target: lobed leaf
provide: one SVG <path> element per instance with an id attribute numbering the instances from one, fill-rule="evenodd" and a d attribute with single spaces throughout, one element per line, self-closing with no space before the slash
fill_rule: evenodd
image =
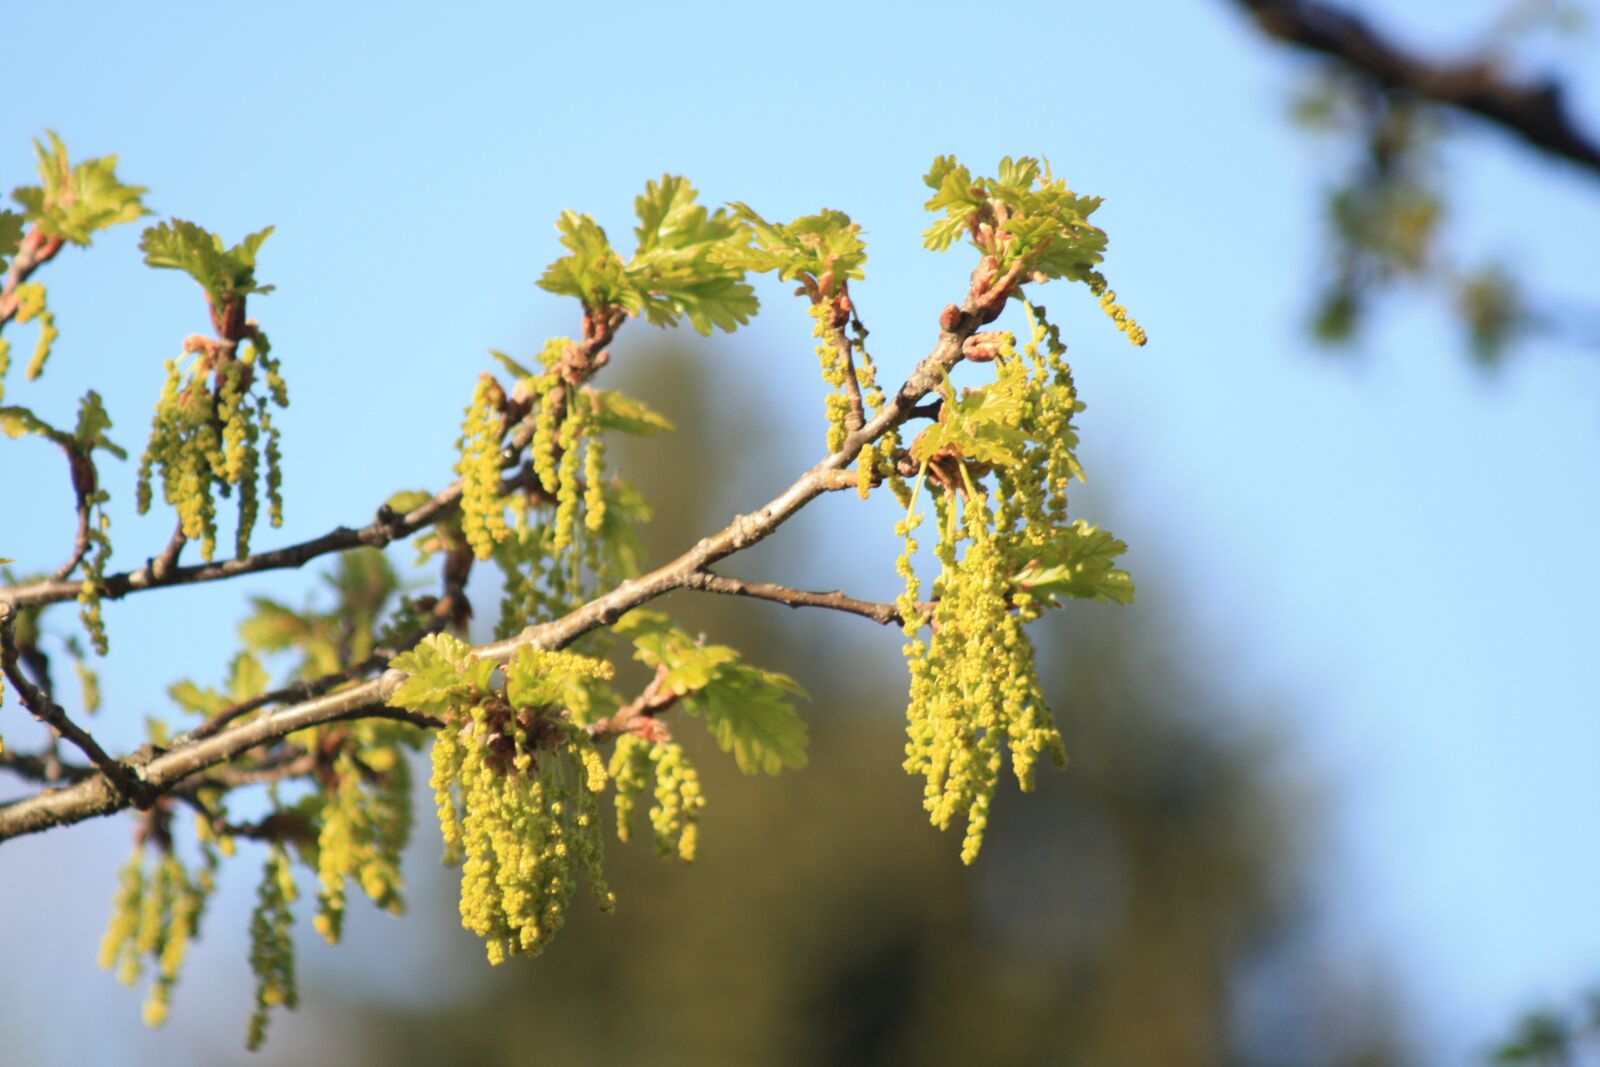
<path id="1" fill-rule="evenodd" d="M 1038 557 L 1030 560 L 1013 577 L 1019 586 L 1048 604 L 1057 605 L 1065 599 L 1091 599 L 1109 603 L 1130 604 L 1134 598 L 1134 587 L 1129 573 L 1115 566 L 1115 560 L 1128 548 L 1124 542 L 1082 520 L 1057 531 L 1055 538 Z"/>
<path id="2" fill-rule="evenodd" d="M 394 658 L 390 665 L 394 669 L 405 671 L 408 676 L 388 702 L 392 705 L 423 713 L 440 714 L 460 701 L 462 691 L 469 683 L 467 673 L 472 665 L 469 645 L 448 634 L 434 634 L 425 639 L 411 650 Z M 492 672 L 494 664 L 478 660 Z"/>
<path id="3" fill-rule="evenodd" d="M 264 294 L 272 291 L 273 286 L 257 286 L 255 279 L 256 258 L 261 246 L 274 229 L 271 225 L 248 236 L 230 248 L 225 248 L 220 237 L 191 222 L 175 218 L 145 229 L 139 245 L 146 264 L 156 269 L 176 269 L 187 273 L 206 290 L 214 305 L 222 306 L 248 294 Z"/>
<path id="4" fill-rule="evenodd" d="M 635 657 L 648 666 L 665 669 L 664 682 L 691 713 L 702 715 L 721 749 L 731 751 L 744 774 L 777 773 L 785 767 L 798 768 L 806 763 L 807 727 L 792 706 L 792 698 L 804 692 L 791 677 L 740 663 L 738 652 L 728 646 L 700 644 L 662 613 L 635 609 L 616 624 L 616 631 L 634 641 Z"/>
<path id="5" fill-rule="evenodd" d="M 831 272 L 832 281 L 828 288 L 830 295 L 845 281 L 863 279 L 867 257 L 864 243 L 860 238 L 860 226 L 842 211 L 826 209 L 814 215 L 803 216 L 786 225 L 769 222 L 745 204 L 737 202 L 730 205 L 737 217 L 750 229 L 751 241 L 742 251 L 739 261 L 746 269 L 758 272 L 775 272 L 780 281 L 791 281 L 806 275 L 818 281 Z"/>
<path id="6" fill-rule="evenodd" d="M 651 436 L 662 431 L 671 431 L 676 428 L 670 420 L 640 400 L 615 391 L 596 389 L 589 393 L 594 406 L 594 417 L 601 430 L 610 430 L 634 436 Z"/>

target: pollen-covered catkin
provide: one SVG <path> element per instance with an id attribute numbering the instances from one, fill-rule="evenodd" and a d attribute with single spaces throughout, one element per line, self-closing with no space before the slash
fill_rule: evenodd
<path id="1" fill-rule="evenodd" d="M 294 969 L 294 949 L 291 935 L 292 915 L 290 908 L 299 895 L 288 854 L 282 843 L 274 843 L 270 849 L 257 890 L 257 902 L 250 924 L 250 965 L 255 978 L 255 1007 L 247 1028 L 247 1047 L 252 1050 L 259 1048 L 264 1039 L 270 1010 L 278 1005 L 291 1009 L 298 1007 L 298 993 Z"/>
<path id="2" fill-rule="evenodd" d="M 148 1026 L 158 1026 L 166 1019 L 172 994 L 189 946 L 196 935 L 205 903 L 213 889 L 214 856 L 207 855 L 207 863 L 193 878 L 170 848 L 138 846 L 123 868 L 108 928 L 101 942 L 100 967 L 115 971 L 118 981 L 130 985 L 138 981 L 147 965 L 153 966 L 154 976 L 142 1011 Z M 146 858 L 151 851 L 157 855 L 147 874 Z"/>
<path id="3" fill-rule="evenodd" d="M 705 803 L 696 771 L 679 745 L 671 741 L 652 742 L 631 734 L 623 734 L 617 740 L 608 771 L 616 789 L 615 801 L 617 834 L 620 841 L 627 842 L 631 834 L 630 826 L 638 798 L 653 781 L 654 803 L 649 812 L 658 855 L 664 859 L 675 857 L 684 862 L 693 862 L 697 851 L 699 814 Z"/>
<path id="4" fill-rule="evenodd" d="M 1132 317 L 1123 305 L 1116 302 L 1116 293 L 1110 289 L 1105 277 L 1097 271 L 1089 272 L 1088 281 L 1092 292 L 1098 297 L 1101 309 L 1126 336 L 1131 343 L 1137 346 L 1144 346 L 1147 341 L 1146 333 Z"/>
<path id="5" fill-rule="evenodd" d="M 377 907 L 396 915 L 404 911 L 399 857 L 409 839 L 411 824 L 409 765 L 395 745 L 372 745 L 359 752 L 342 752 L 332 767 L 336 781 L 326 792 L 317 846 L 317 867 L 320 889 L 313 925 L 332 944 L 340 940 L 345 906 L 345 881 L 351 878 Z"/>
<path id="6" fill-rule="evenodd" d="M 944 830 L 960 814 L 968 823 L 961 852 L 963 862 L 972 863 L 979 851 L 1004 754 L 1009 749 L 1017 776 L 1024 789 L 1032 787 L 1032 767 L 1040 751 L 1060 753 L 1060 740 L 1038 688 L 1031 644 L 1014 616 L 1004 558 L 993 527 L 994 516 L 982 495 L 965 499 L 962 535 L 967 542 L 966 553 L 941 573 L 931 641 L 924 648 L 918 640 L 908 646 L 912 678 L 908 714 L 907 771 L 925 776 L 924 804 L 934 825 Z"/>
<path id="7" fill-rule="evenodd" d="M 194 357 L 186 371 L 179 360 L 167 360 L 165 379 L 139 469 L 136 502 L 141 515 L 152 505 L 152 480 L 159 474 L 163 500 L 177 511 L 183 537 L 198 542 L 203 558 L 212 559 L 217 539 L 216 496 L 238 495 L 235 553 L 240 559 L 247 555 L 259 509 L 258 482 L 264 457 L 271 524 L 282 523 L 281 472 L 281 442 L 269 415 L 269 406 L 286 407 L 287 397 L 278 362 L 271 357 L 267 337 L 257 329 L 236 358 L 231 344 L 195 337 L 186 342 L 184 358 Z"/>
<path id="8" fill-rule="evenodd" d="M 463 533 L 478 559 L 489 559 L 495 544 L 508 537 L 504 503 L 500 490 L 500 444 L 505 432 L 505 419 L 502 409 L 506 393 L 493 377 L 486 373 L 481 375 L 465 413 L 460 442 L 461 454 L 455 469 L 461 481 L 461 524 Z"/>
<path id="9" fill-rule="evenodd" d="M 991 472 L 956 453 L 940 459 L 959 475 L 945 474 L 943 492 L 935 495 L 940 572 L 932 587 L 933 615 L 925 620 L 916 599 L 921 587 L 913 565 L 916 546 L 912 533 L 920 517 L 912 510 L 897 528 L 907 545 L 896 568 L 907 585 L 898 603 L 908 639 L 905 649 L 911 676 L 905 769 L 925 778 L 924 802 L 933 824 L 945 829 L 959 816 L 967 822 L 961 857 L 970 864 L 980 849 L 994 790 L 1007 755 L 1021 788 L 1032 789 L 1038 757 L 1048 755 L 1058 766 L 1066 762 L 1061 740 L 1040 691 L 1033 649 L 1024 627 L 1041 613 L 1040 603 L 1017 581 L 1020 571 L 1046 554 L 1066 523 L 1068 485 L 1082 474 L 1073 452 L 1078 438 L 1070 420 L 1081 409 L 1058 334 L 1040 309 L 1023 302 L 1033 335 L 1020 355 L 1009 341 L 996 350 L 994 385 L 986 387 L 985 404 L 973 410 L 992 413 L 990 421 L 967 433 L 989 433 L 989 441 L 1011 441 Z M 931 621 L 933 634 L 924 642 L 920 629 Z"/>
<path id="10" fill-rule="evenodd" d="M 606 506 L 604 489 L 605 469 L 605 444 L 599 436 L 590 436 L 587 441 L 584 468 L 584 504 L 585 528 L 590 532 L 598 532 L 604 527 Z"/>
<path id="11" fill-rule="evenodd" d="M 448 857 L 463 861 L 460 908 L 463 926 L 483 938 L 491 964 L 520 953 L 537 954 L 562 925 L 580 873 L 604 911 L 615 905 L 600 868 L 603 850 L 598 795 L 608 783 L 606 768 L 586 730 L 560 711 L 557 702 L 569 685 L 610 676 L 610 665 L 578 655 L 523 648 L 507 667 L 505 693 L 493 692 L 477 681 L 463 689 L 463 700 L 448 710 L 448 725 L 437 733 L 433 751 L 433 785 Z"/>

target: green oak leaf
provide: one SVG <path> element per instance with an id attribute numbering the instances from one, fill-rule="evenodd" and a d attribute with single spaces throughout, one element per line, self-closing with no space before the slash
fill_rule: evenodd
<path id="1" fill-rule="evenodd" d="M 413 649 L 394 658 L 391 668 L 407 672 L 407 677 L 389 700 L 391 705 L 422 713 L 440 714 L 459 702 L 464 691 L 472 685 L 475 676 L 470 673 L 475 663 L 489 668 L 481 674 L 485 684 L 494 667 L 490 661 L 472 661 L 469 645 L 448 634 L 435 634 L 426 638 Z"/>
<path id="2" fill-rule="evenodd" d="M 806 275 L 818 282 L 831 273 L 832 278 L 826 292 L 831 295 L 846 281 L 863 279 L 867 256 L 859 225 L 842 211 L 825 209 L 817 214 L 800 217 L 787 224 L 771 223 L 743 203 L 735 202 L 730 205 L 736 215 L 750 230 L 750 242 L 739 254 L 738 262 L 746 269 L 762 273 L 774 271 L 780 281 L 791 281 Z"/>
<path id="3" fill-rule="evenodd" d="M 784 767 L 798 769 L 806 764 L 807 730 L 804 722 L 793 708 L 792 697 L 804 694 L 800 686 L 789 676 L 734 662 L 722 666 L 702 690 L 683 699 L 687 711 L 704 715 L 710 730 L 724 752 L 731 751 L 743 774 L 778 774 Z"/>
<path id="4" fill-rule="evenodd" d="M 659 612 L 635 610 L 621 619 L 614 629 L 633 640 L 637 660 L 665 671 L 664 684 L 680 698 L 687 712 L 702 716 L 721 749 L 732 753 L 742 773 L 777 773 L 786 767 L 797 768 L 806 764 L 807 727 L 793 708 L 792 698 L 804 692 L 791 677 L 740 663 L 738 651 L 726 646 L 701 644 Z"/>
<path id="5" fill-rule="evenodd" d="M 747 322 L 760 306 L 752 288 L 744 281 L 744 268 L 734 261 L 733 251 L 743 246 L 746 235 L 744 224 L 722 207 L 712 214 L 696 202 L 697 194 L 686 178 L 664 174 L 659 181 L 647 182 L 645 193 L 635 200 L 635 210 L 641 224 L 634 230 L 639 244 L 627 268 L 628 279 L 640 296 L 642 312 L 652 324 L 668 327 L 684 316 L 700 334 L 709 334 L 714 327 L 730 332 Z"/>
<path id="6" fill-rule="evenodd" d="M 255 278 L 256 259 L 261 246 L 275 228 L 270 226 L 248 235 L 236 245 L 225 249 L 222 238 L 191 222 L 175 218 L 145 229 L 139 247 L 145 254 L 144 262 L 153 268 L 180 270 L 190 275 L 207 293 L 214 305 L 220 307 L 247 295 L 270 293 L 274 287 L 257 285 Z"/>
<path id="7" fill-rule="evenodd" d="M 1130 604 L 1134 598 L 1134 586 L 1129 574 L 1115 566 L 1116 558 L 1126 551 L 1126 544 L 1105 531 L 1079 520 L 1057 531 L 1054 538 L 1037 557 L 1030 560 L 1013 577 L 1020 587 L 1051 606 L 1058 605 L 1065 599 L 1091 599 L 1109 603 Z"/>
<path id="8" fill-rule="evenodd" d="M 570 253 L 551 264 L 536 284 L 555 294 L 575 297 L 589 310 L 618 305 L 634 315 L 641 309 L 640 296 L 628 282 L 623 261 L 612 248 L 603 228 L 590 216 L 568 210 L 562 213 L 557 223 L 561 243 Z"/>
<path id="9" fill-rule="evenodd" d="M 675 430 L 675 426 L 669 419 L 657 412 L 642 401 L 612 390 L 595 390 L 589 394 L 594 406 L 594 416 L 600 428 L 635 436 L 652 436 L 658 432 Z"/>
<path id="10" fill-rule="evenodd" d="M 127 452 L 104 435 L 111 428 L 112 422 L 97 391 L 89 390 L 81 400 L 77 422 L 72 436 L 81 451 L 88 452 L 97 449 L 104 450 L 123 460 L 127 459 Z"/>
<path id="11" fill-rule="evenodd" d="M 997 466 L 1008 466 L 1020 462 L 1029 438 L 1020 428 L 1028 381 L 1021 375 L 1008 375 L 987 386 L 966 391 L 958 401 L 945 400 L 946 410 L 939 420 L 913 441 L 911 455 L 919 463 L 925 462 L 948 447 L 966 459 Z"/>

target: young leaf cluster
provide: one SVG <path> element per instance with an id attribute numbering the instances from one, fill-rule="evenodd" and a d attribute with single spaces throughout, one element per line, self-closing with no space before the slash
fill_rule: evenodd
<path id="1" fill-rule="evenodd" d="M 1087 221 L 1103 202 L 1102 198 L 1075 194 L 1064 180 L 1054 178 L 1047 163 L 1031 157 L 1003 158 L 994 177 L 976 177 L 952 156 L 938 156 L 923 181 L 933 192 L 924 207 L 943 216 L 924 232 L 924 247 L 943 252 L 963 234 L 983 255 L 992 275 L 1006 291 L 1023 279 L 1041 282 L 1056 278 L 1085 283 L 1100 298 L 1102 308 L 1135 345 L 1145 344 L 1145 334 L 1109 292 L 1104 276 L 1094 269 L 1103 259 L 1107 243 L 1105 231 Z"/>
<path id="2" fill-rule="evenodd" d="M 225 247 L 222 238 L 189 221 L 174 218 L 144 230 L 140 244 L 145 263 L 153 268 L 181 270 L 197 282 L 205 292 L 216 330 L 224 337 L 237 338 L 241 330 L 246 299 L 249 295 L 271 293 L 274 286 L 257 285 L 255 275 L 257 253 L 275 228 L 270 226 L 249 235 L 231 247 Z"/>
<path id="3" fill-rule="evenodd" d="M 613 248 L 603 228 L 589 215 L 565 211 L 556 225 L 569 254 L 552 263 L 538 283 L 549 292 L 576 297 L 590 313 L 619 307 L 631 315 L 643 315 L 654 325 L 669 326 L 685 318 L 699 333 L 709 335 L 714 327 L 729 332 L 748 322 L 760 306 L 751 287 L 745 281 L 738 257 L 745 238 L 743 226 L 724 208 L 711 213 L 696 202 L 697 193 L 685 178 L 666 175 L 647 184 L 645 193 L 636 199 L 636 250 L 627 262 Z"/>
<path id="4" fill-rule="evenodd" d="M 164 500 L 178 511 L 183 537 L 199 542 L 203 558 L 212 559 L 217 536 L 216 496 L 238 495 L 235 555 L 245 557 L 259 510 L 259 485 L 262 464 L 271 525 L 282 524 L 280 435 L 269 410 L 288 406 L 286 385 L 265 333 L 245 318 L 246 296 L 272 290 L 254 283 L 255 254 L 271 230 L 270 226 L 226 250 L 219 237 L 177 218 L 146 230 L 142 244 L 149 266 L 187 272 L 205 290 L 217 339 L 193 335 L 185 342 L 183 358 L 167 361 L 165 381 L 139 471 L 138 502 L 140 514 L 150 508 L 152 475 L 159 472 Z"/>
<path id="5" fill-rule="evenodd" d="M 124 185 L 115 175 L 117 157 L 113 155 L 71 163 L 61 139 L 53 132 L 47 132 L 49 146 L 34 140 L 41 185 L 15 188 L 13 198 L 24 208 L 24 221 L 38 227 L 43 236 L 87 247 L 94 233 L 117 224 L 136 220 L 148 213 L 142 202 L 145 187 Z"/>

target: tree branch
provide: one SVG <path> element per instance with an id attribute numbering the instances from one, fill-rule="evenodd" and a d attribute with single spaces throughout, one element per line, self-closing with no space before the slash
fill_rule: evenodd
<path id="1" fill-rule="evenodd" d="M 374 521 L 358 529 L 341 526 L 316 538 L 238 559 L 186 566 L 159 566 L 168 554 L 136 570 L 109 575 L 104 579 L 102 597 L 116 600 L 134 591 L 217 581 L 270 570 L 298 568 L 321 556 L 363 546 L 382 547 L 452 514 L 459 505 L 461 486 L 456 482 L 416 509 L 401 517 L 385 506 L 380 508 Z M 76 600 L 83 583 L 75 581 L 45 580 L 0 589 L 0 602 L 22 607 Z"/>
<path id="2" fill-rule="evenodd" d="M 1553 80 L 1521 83 L 1509 79 L 1496 63 L 1479 59 L 1453 63 L 1432 63 L 1396 45 L 1356 14 L 1317 0 L 1235 0 L 1266 34 L 1297 47 L 1329 57 L 1354 74 L 1371 81 L 1386 91 L 1401 92 L 1484 119 L 1540 150 L 1580 165 L 1600 177 L 1600 141 L 1579 127 L 1568 112 L 1561 85 Z"/>
<path id="3" fill-rule="evenodd" d="M 544 650 L 560 650 L 590 631 L 615 623 L 625 612 L 685 585 L 716 562 L 765 539 L 797 511 L 838 482 L 836 475 L 854 461 L 861 448 L 906 420 L 918 402 L 961 360 L 963 343 L 979 325 L 994 318 L 993 294 L 981 264 L 963 306 L 948 305 L 940 315 L 940 334 L 932 351 L 866 425 L 847 434 L 841 448 L 817 463 L 780 494 L 752 513 L 737 516 L 721 531 L 703 539 L 674 560 L 641 577 L 626 582 L 556 620 L 527 627 L 517 636 L 472 650 L 477 657 L 504 664 L 524 645 Z M 352 687 L 276 709 L 210 737 L 190 741 L 159 753 L 141 753 L 129 759 L 150 794 L 169 792 L 191 776 L 295 732 L 330 722 L 367 717 L 384 717 L 426 726 L 442 725 L 436 720 L 386 706 L 407 675 L 392 667 L 377 678 Z M 0 807 L 0 841 L 108 814 L 129 807 L 130 801 L 103 773 L 68 787 L 45 791 Z M 460 498 L 457 485 L 401 521 L 409 527 L 426 508 L 442 509 Z M 395 524 L 380 524 L 381 531 L 389 531 Z"/>
<path id="4" fill-rule="evenodd" d="M 53 759 L 46 755 L 18 752 L 6 747 L 0 750 L 0 769 L 11 773 L 21 778 L 45 784 L 54 784 L 61 781 L 79 781 L 96 773 L 90 767 L 64 763 L 58 759 Z"/>

